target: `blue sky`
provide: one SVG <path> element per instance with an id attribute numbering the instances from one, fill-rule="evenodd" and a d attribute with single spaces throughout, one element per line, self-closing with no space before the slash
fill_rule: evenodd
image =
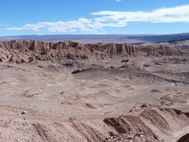
<path id="1" fill-rule="evenodd" d="M 178 33 L 189 32 L 189 0 L 0 0 L 0 36 L 13 35 L 32 35 L 36 34 L 40 35 L 49 34 L 163 34 Z"/>

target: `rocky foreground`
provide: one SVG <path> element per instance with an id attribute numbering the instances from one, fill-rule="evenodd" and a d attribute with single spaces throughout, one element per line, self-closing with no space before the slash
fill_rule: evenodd
<path id="1" fill-rule="evenodd" d="M 126 44 L 86 44 L 69 41 L 61 42 L 23 41 L 6 41 L 0 43 L 0 142 L 104 142 L 189 142 L 189 124 L 189 46 L 187 41 L 171 43 L 143 44 L 134 45 Z"/>

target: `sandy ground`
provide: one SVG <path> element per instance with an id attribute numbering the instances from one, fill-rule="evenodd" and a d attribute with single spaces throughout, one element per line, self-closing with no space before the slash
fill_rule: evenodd
<path id="1" fill-rule="evenodd" d="M 86 139 L 85 134 L 79 133 L 79 129 L 82 131 L 89 131 L 83 124 L 81 128 L 73 127 L 74 122 L 78 124 L 82 122 L 95 129 L 96 135 L 104 135 L 101 137 L 108 137 L 108 126 L 104 124 L 103 119 L 129 115 L 142 105 L 160 106 L 164 108 L 172 108 L 180 110 L 185 113 L 189 113 L 189 60 L 185 62 L 179 62 L 181 57 L 164 57 L 166 58 L 151 57 L 139 58 L 131 57 L 128 63 L 123 63 L 101 62 L 95 61 L 84 66 L 85 70 L 81 70 L 73 75 L 72 73 L 76 68 L 68 68 L 52 62 L 41 62 L 17 64 L 7 63 L 0 63 L 0 141 L 5 142 L 40 142 L 47 141 L 51 142 L 75 141 L 100 141 L 99 139 L 95 140 L 95 136 L 88 134 Z M 177 124 L 170 124 L 173 130 L 169 131 L 157 130 L 154 128 L 153 132 L 157 132 L 161 131 L 161 133 L 156 133 L 160 139 L 171 142 L 176 140 L 189 131 L 188 120 L 183 122 L 179 120 Z M 90 64 L 95 64 L 95 66 L 88 68 Z M 177 63 L 173 62 L 173 59 L 178 59 Z M 188 59 L 188 57 L 182 57 Z"/>

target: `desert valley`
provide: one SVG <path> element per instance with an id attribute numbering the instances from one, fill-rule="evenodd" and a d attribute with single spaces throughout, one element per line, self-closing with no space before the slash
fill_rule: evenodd
<path id="1" fill-rule="evenodd" d="M 48 42 L 33 40 L 13 40 L 9 41 L 0 41 L 0 48 L 0 141 L 3 142 L 189 142 L 189 41 L 185 40 L 181 41 L 170 42 L 134 44 L 120 43 L 86 43 L 70 41 L 58 42 Z"/>

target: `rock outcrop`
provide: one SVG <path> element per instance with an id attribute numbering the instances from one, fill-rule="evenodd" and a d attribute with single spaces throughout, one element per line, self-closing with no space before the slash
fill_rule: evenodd
<path id="1" fill-rule="evenodd" d="M 179 48 L 167 45 L 160 45 L 156 44 L 152 45 L 140 45 L 118 44 L 112 44 L 114 43 L 106 44 L 101 44 L 103 43 L 95 44 L 84 44 L 76 42 L 68 41 L 53 43 L 53 42 L 31 41 L 19 41 L 13 40 L 15 41 L 8 41 L 0 42 L 0 62 L 11 62 L 20 63 L 29 62 L 37 60 L 44 61 L 48 60 L 57 61 L 61 63 L 66 64 L 68 59 L 69 60 L 103 60 L 107 58 L 113 58 L 117 56 L 121 57 L 130 56 L 152 56 L 175 55 L 189 55 L 189 49 L 180 47 Z"/>
<path id="2" fill-rule="evenodd" d="M 187 115 L 181 111 L 177 110 L 157 107 L 146 108 L 142 108 L 142 110 L 138 110 L 134 113 L 125 114 L 125 116 L 94 119 L 77 119 L 71 118 L 66 121 L 64 120 L 51 123 L 37 122 L 38 121 L 31 122 L 20 120 L 10 121 L 6 120 L 2 121 L 6 124 L 0 124 L 3 125 L 8 125 L 3 129 L 12 129 L 10 133 L 3 133 L 2 136 L 7 136 L 11 138 L 10 141 L 17 139 L 21 141 L 31 138 L 41 142 L 45 141 L 49 142 L 53 141 L 54 142 L 64 141 L 77 142 L 83 141 L 81 142 L 159 142 L 163 139 L 167 139 L 172 142 L 172 138 L 175 131 L 182 130 L 182 127 L 188 125 L 189 119 Z M 17 131 L 21 129 L 25 131 Z M 19 137 L 16 136 L 22 136 L 22 139 Z M 153 111 L 153 113 L 150 112 Z"/>

